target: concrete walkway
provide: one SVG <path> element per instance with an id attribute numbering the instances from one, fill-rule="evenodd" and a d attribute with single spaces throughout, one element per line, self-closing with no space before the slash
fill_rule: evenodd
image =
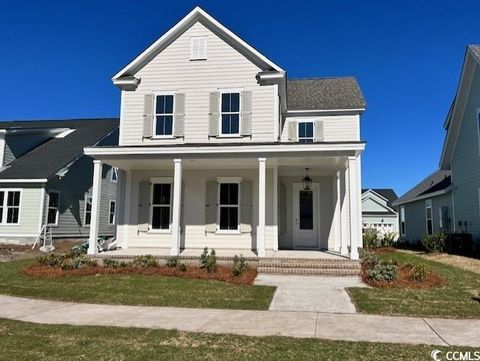
<path id="1" fill-rule="evenodd" d="M 93 325 L 127 327 L 174 329 L 182 331 L 235 334 L 253 336 L 272 336 L 277 335 L 304 338 L 313 338 L 337 340 L 381 342 L 417 344 L 448 345 L 480 347 L 480 320 L 456 320 L 397 317 L 351 314 L 330 314 L 314 312 L 259 311 L 200 309 L 84 304 L 30 299 L 6 296 L 0 296 L 0 318 L 47 324 Z"/>
<path id="2" fill-rule="evenodd" d="M 281 275 L 259 274 L 255 280 L 255 284 L 264 285 L 275 286 L 276 290 L 272 301 L 268 310 L 283 311 L 309 311 L 327 313 L 345 313 L 352 314 L 357 312 L 345 288 L 350 287 L 366 287 L 360 277 L 354 276 L 333 277 L 331 276 L 305 276 Z"/>

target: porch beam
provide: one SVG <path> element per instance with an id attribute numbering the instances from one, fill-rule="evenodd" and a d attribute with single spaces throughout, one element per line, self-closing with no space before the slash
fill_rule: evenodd
<path id="1" fill-rule="evenodd" d="M 99 233 L 99 222 L 100 200 L 101 191 L 102 171 L 102 167 L 103 165 L 101 160 L 93 160 L 94 169 L 93 172 L 92 192 L 91 217 L 89 239 L 89 244 L 87 252 L 88 254 L 93 255 L 98 253 L 97 244 L 98 237 Z"/>
<path id="2" fill-rule="evenodd" d="M 258 179 L 259 185 L 259 195 L 258 197 L 259 201 L 259 205 L 258 209 L 259 211 L 259 215 L 257 233 L 257 252 L 259 257 L 265 257 L 266 253 L 265 246 L 265 217 L 266 213 L 265 206 L 266 199 L 265 195 L 266 189 L 266 158 L 258 158 L 259 168 L 259 175 Z"/>
<path id="3" fill-rule="evenodd" d="M 182 159 L 174 159 L 174 176 L 173 189 L 172 226 L 172 230 L 171 247 L 170 254 L 173 256 L 178 256 L 180 253 L 180 227 L 181 205 L 181 195 L 182 173 Z"/>

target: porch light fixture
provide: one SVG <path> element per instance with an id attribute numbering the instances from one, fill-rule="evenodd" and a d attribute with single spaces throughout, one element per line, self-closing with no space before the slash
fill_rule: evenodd
<path id="1" fill-rule="evenodd" d="M 307 174 L 306 175 L 303 179 L 303 186 L 304 190 L 308 191 L 311 190 L 312 180 L 309 176 L 308 174 L 309 168 L 305 168 Z"/>

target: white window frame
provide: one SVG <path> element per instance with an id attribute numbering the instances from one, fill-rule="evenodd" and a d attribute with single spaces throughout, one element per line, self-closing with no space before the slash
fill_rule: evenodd
<path id="1" fill-rule="evenodd" d="M 207 53 L 208 37 L 206 36 L 192 36 L 190 39 L 190 60 L 193 61 L 203 60 L 207 60 Z M 203 56 L 196 56 L 194 52 L 194 42 L 199 40 L 204 41 L 204 52 Z"/>
<path id="2" fill-rule="evenodd" d="M 175 130 L 175 111 L 176 93 L 171 91 L 164 91 L 160 92 L 154 93 L 154 119 L 152 127 L 153 127 L 153 133 L 152 139 L 170 139 L 174 138 Z M 157 115 L 172 115 L 172 134 L 162 135 L 156 135 L 157 121 Z M 157 96 L 173 96 L 172 113 L 157 113 Z"/>
<path id="3" fill-rule="evenodd" d="M 315 143 L 315 120 L 308 119 L 298 119 L 297 122 L 297 142 L 301 144 L 301 140 L 305 140 L 310 139 L 313 141 L 310 143 Z M 312 137 L 300 137 L 300 123 L 312 123 Z"/>
<path id="4" fill-rule="evenodd" d="M 47 192 L 48 194 L 47 213 L 46 218 L 46 224 L 49 226 L 58 226 L 59 214 L 60 202 L 61 192 L 59 191 L 54 190 L 50 190 Z M 52 194 L 53 193 L 58 194 L 58 206 L 56 210 L 56 214 L 55 223 L 48 223 L 48 213 L 51 207 L 50 206 L 50 194 Z"/>
<path id="5" fill-rule="evenodd" d="M 87 194 L 84 198 L 84 210 L 83 223 L 83 227 L 90 227 L 90 226 L 92 218 L 92 214 L 93 204 L 92 205 L 93 200 L 92 196 L 88 195 Z M 86 224 L 87 207 L 88 199 L 90 199 L 90 203 L 91 207 L 90 212 L 90 223 L 88 224 Z"/>
<path id="6" fill-rule="evenodd" d="M 433 235 L 434 233 L 434 222 L 432 201 L 431 199 L 427 199 L 425 202 L 425 217 L 426 234 L 428 235 Z M 430 207 L 430 215 L 431 215 L 430 219 L 432 227 L 432 233 L 430 234 L 428 228 L 428 220 L 429 222 L 428 214 L 428 210 Z"/>
<path id="7" fill-rule="evenodd" d="M 405 210 L 405 206 L 401 205 L 403 206 L 400 206 L 400 235 L 402 236 L 406 236 L 406 230 L 407 224 L 406 226 Z M 402 227 L 402 222 L 404 225 L 404 227 Z"/>
<path id="8" fill-rule="evenodd" d="M 118 167 L 112 167 L 111 170 L 111 182 L 116 183 L 118 183 Z M 116 179 L 114 179 L 114 175 L 116 175 Z"/>
<path id="9" fill-rule="evenodd" d="M 22 197 L 23 189 L 19 188 L 1 188 L 0 192 L 4 192 L 4 199 L 2 207 L 3 209 L 2 216 L 0 220 L 0 224 L 3 225 L 8 226 L 12 226 L 19 225 L 20 223 L 21 218 L 22 202 Z M 18 209 L 19 209 L 17 222 L 13 223 L 7 223 L 8 205 L 7 207 L 8 199 L 8 193 L 10 192 L 20 192 L 20 196 Z M 10 206 L 10 208 L 16 208 L 16 206 L 14 207 Z"/>
<path id="10" fill-rule="evenodd" d="M 242 117 L 242 95 L 243 89 L 224 89 L 220 90 L 219 108 L 218 131 L 218 137 L 225 138 L 237 138 L 241 137 Z M 222 104 L 223 94 L 231 94 L 234 93 L 239 93 L 239 112 L 238 110 L 239 120 L 238 133 L 223 133 L 222 120 Z M 237 114 L 237 112 L 227 112 L 224 114 Z"/>
<path id="11" fill-rule="evenodd" d="M 173 177 L 155 177 L 150 179 L 150 196 L 149 219 L 149 233 L 171 233 L 172 229 L 172 220 L 173 198 L 173 186 L 174 181 Z M 153 193 L 155 184 L 170 184 L 170 203 L 168 206 L 170 210 L 169 215 L 169 225 L 168 229 L 153 229 L 152 225 L 153 217 L 153 207 L 167 207 L 167 205 L 153 205 Z"/>
<path id="12" fill-rule="evenodd" d="M 218 203 L 217 210 L 217 227 L 216 234 L 236 234 L 240 233 L 241 215 L 241 187 L 242 177 L 218 177 L 217 180 L 217 205 Z M 220 211 L 221 207 L 238 208 L 238 212 L 237 229 L 220 229 Z M 238 184 L 238 201 L 237 205 L 220 205 L 220 190 L 222 184 Z"/>
<path id="13" fill-rule="evenodd" d="M 116 215 L 117 209 L 116 204 L 116 200 L 109 200 L 109 205 L 108 220 L 108 224 L 111 225 L 115 225 L 116 223 Z M 112 214 L 111 208 L 112 204 L 114 204 L 113 221 L 113 223 L 110 218 L 110 217 Z"/>

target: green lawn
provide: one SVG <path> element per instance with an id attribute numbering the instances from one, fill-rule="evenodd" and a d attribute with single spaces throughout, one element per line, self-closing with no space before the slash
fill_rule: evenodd
<path id="1" fill-rule="evenodd" d="M 480 318 L 480 275 L 466 270 L 425 259 L 416 255 L 403 252 L 391 252 L 393 253 L 382 254 L 381 257 L 394 259 L 403 263 L 413 263 L 425 265 L 446 279 L 446 283 L 443 287 L 422 290 L 382 289 L 352 288 L 348 290 L 358 310 L 363 313 L 389 315 L 426 316 L 460 318 Z"/>
<path id="2" fill-rule="evenodd" d="M 66 360 L 70 361 L 81 360 L 130 360 L 173 360 L 177 361 L 210 360 L 256 360 L 269 361 L 298 360 L 346 361 L 381 360 L 431 360 L 430 354 L 433 349 L 438 349 L 444 352 L 453 348 L 433 346 L 419 346 L 377 343 L 328 341 L 312 339 L 300 339 L 281 337 L 254 337 L 189 333 L 173 331 L 106 327 L 82 327 L 76 326 L 42 325 L 0 319 L 0 360 Z M 456 350 L 467 351 L 466 346 Z"/>
<path id="3" fill-rule="evenodd" d="M 0 263 L 0 293 L 8 295 L 56 300 L 79 302 L 134 305 L 165 306 L 205 308 L 244 309 L 267 310 L 276 288 L 267 286 L 237 285 L 216 281 L 140 275 L 113 275 L 75 276 L 53 279 L 41 279 L 28 277 L 20 273 L 22 267 L 32 261 L 21 260 L 9 262 Z"/>

